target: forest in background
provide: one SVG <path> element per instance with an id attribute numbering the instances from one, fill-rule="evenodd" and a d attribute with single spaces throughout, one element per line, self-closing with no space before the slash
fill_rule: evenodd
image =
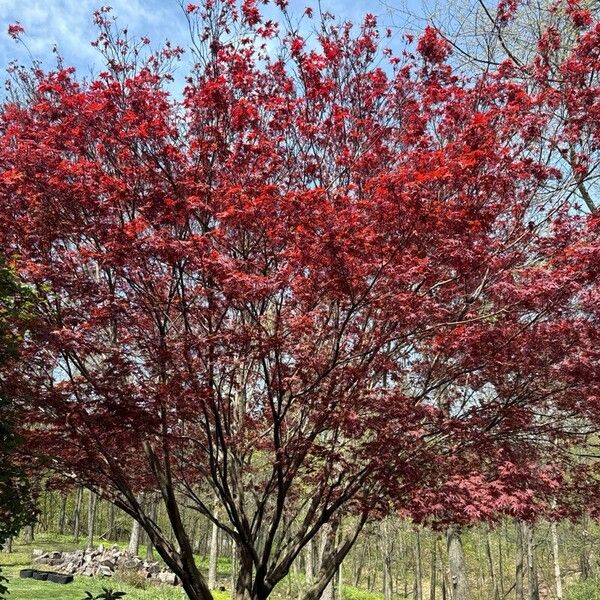
<path id="1" fill-rule="evenodd" d="M 577 523 L 569 522 L 554 523 L 542 521 L 531 524 L 508 519 L 494 525 L 482 525 L 466 528 L 459 532 L 465 559 L 453 567 L 465 570 L 469 585 L 469 598 L 476 600 L 500 600 L 507 598 L 527 600 L 563 598 L 567 600 L 594 600 L 600 593 L 600 562 L 597 548 L 600 541 L 600 527 L 589 518 Z M 449 564 L 447 532 L 432 530 L 397 518 L 390 517 L 367 527 L 338 570 L 325 598 L 329 600 L 390 600 L 397 598 L 416 600 L 452 600 L 451 570 Z M 115 543 L 149 561 L 158 558 L 143 531 L 126 515 L 107 502 L 90 498 L 89 492 L 80 489 L 69 493 L 46 491 L 40 497 L 40 513 L 36 526 L 23 529 L 20 537 L 6 545 L 4 551 L 10 553 L 18 543 L 21 552 L 42 546 L 46 548 L 110 546 Z M 235 552 L 230 540 L 200 516 L 191 511 L 185 519 L 193 541 L 194 552 L 213 589 L 224 588 L 233 599 L 232 577 L 235 566 Z M 314 546 L 307 548 L 293 570 L 274 592 L 277 598 L 296 599 L 318 571 L 319 545 L 319 540 Z M 150 590 L 152 585 L 133 572 L 120 578 L 119 582 Z M 166 521 L 157 504 L 148 501 L 158 509 L 157 520 Z"/>

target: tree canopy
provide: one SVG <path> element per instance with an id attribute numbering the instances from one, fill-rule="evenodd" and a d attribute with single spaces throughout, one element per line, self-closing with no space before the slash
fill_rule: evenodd
<path id="1" fill-rule="evenodd" d="M 119 29 L 106 8 L 95 14 L 106 68 L 89 82 L 63 64 L 53 71 L 15 71 L 19 86 L 2 109 L 0 124 L 0 242 L 14 258 L 15 271 L 41 298 L 19 358 L 6 366 L 3 388 L 26 412 L 22 430 L 32 454 L 110 499 L 140 522 L 165 562 L 178 574 L 190 599 L 211 597 L 196 567 L 179 508 L 184 503 L 215 521 L 237 544 L 240 560 L 238 598 L 266 599 L 308 543 L 322 530 L 330 531 L 321 571 L 304 600 L 318 597 L 365 523 L 394 509 L 434 523 L 468 523 L 509 513 L 526 517 L 552 508 L 576 511 L 595 465 L 579 465 L 567 449 L 597 428 L 599 391 L 598 212 L 580 210 L 578 194 L 561 192 L 561 154 L 584 139 L 589 152 L 574 159 L 583 175 L 600 142 L 597 80 L 600 27 L 589 19 L 572 18 L 578 37 L 557 70 L 549 68 L 556 33 L 546 31 L 530 64 L 505 62 L 468 78 L 452 67 L 450 46 L 432 26 L 400 57 L 387 50 L 374 17 L 368 15 L 358 29 L 323 14 L 311 40 L 289 27 L 262 19 L 255 3 L 247 0 L 238 8 L 232 0 L 187 6 L 193 62 L 181 93 L 173 94 L 173 71 L 183 51 L 170 45 L 154 53 Z M 158 527 L 137 498 L 145 490 L 159 490 L 177 543 Z M 336 529 L 343 514 L 353 516 L 354 530 L 336 543 Z M 217 517 L 211 507 L 215 494 L 226 510 Z"/>

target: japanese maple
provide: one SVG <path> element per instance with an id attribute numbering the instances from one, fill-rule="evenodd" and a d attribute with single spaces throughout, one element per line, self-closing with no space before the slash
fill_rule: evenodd
<path id="1" fill-rule="evenodd" d="M 457 75 L 448 63 L 451 47 L 430 27 L 403 58 L 386 51 L 372 15 L 357 29 L 324 16 L 314 42 L 261 17 L 252 0 L 238 6 L 229 0 L 188 6 L 194 64 L 181 94 L 173 94 L 172 72 L 183 50 L 169 46 L 154 54 L 119 33 L 105 8 L 96 15 L 106 69 L 90 81 L 80 80 L 73 68 L 15 73 L 22 83 L 1 114 L 0 239 L 22 279 L 43 299 L 19 362 L 4 369 L 2 383 L 28 412 L 24 426 L 29 452 L 113 501 L 138 520 L 191 599 L 211 598 L 195 562 L 180 508 L 184 503 L 213 520 L 234 540 L 240 557 L 237 598 L 265 599 L 285 576 L 303 548 L 328 526 L 321 571 L 303 599 L 317 599 L 366 522 L 396 508 L 420 518 L 466 522 L 541 509 L 570 465 L 527 470 L 548 461 L 554 439 L 570 443 L 569 429 L 555 424 L 563 415 L 593 430 L 597 423 L 598 375 L 598 215 L 572 217 L 575 197 L 546 198 L 540 191 L 562 175 L 557 165 L 540 162 L 537 148 L 595 130 L 598 101 L 594 80 L 565 69 L 563 97 L 540 75 L 505 64 L 471 80 Z M 598 25 L 589 23 L 565 64 L 590 72 L 598 67 Z M 176 542 L 153 521 L 136 494 L 159 489 Z M 559 105 L 578 112 L 556 135 L 546 134 Z M 354 514 L 355 529 L 334 544 L 341 514 Z M 225 509 L 216 517 L 212 510 L 214 494 Z"/>

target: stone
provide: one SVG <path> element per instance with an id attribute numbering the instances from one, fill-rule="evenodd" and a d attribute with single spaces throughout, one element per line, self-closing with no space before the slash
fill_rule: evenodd
<path id="1" fill-rule="evenodd" d="M 33 549 L 32 552 L 32 557 L 39 557 L 45 554 L 44 550 L 42 549 Z"/>
<path id="2" fill-rule="evenodd" d="M 158 574 L 157 578 L 164 584 L 171 585 L 176 585 L 177 583 L 177 578 L 175 574 L 171 572 L 165 571 L 163 571 Z"/>
<path id="3" fill-rule="evenodd" d="M 100 565 L 98 568 L 97 574 L 106 577 L 112 577 L 113 575 L 113 570 L 109 567 L 105 565 Z"/>
<path id="4" fill-rule="evenodd" d="M 115 563 L 109 559 L 105 559 L 100 562 L 99 561 L 99 566 L 108 568 L 112 571 L 114 571 L 116 567 Z"/>

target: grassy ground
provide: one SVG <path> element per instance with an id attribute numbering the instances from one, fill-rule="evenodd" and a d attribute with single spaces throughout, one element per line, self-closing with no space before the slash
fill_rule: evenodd
<path id="1" fill-rule="evenodd" d="M 181 600 L 186 598 L 180 587 L 149 585 L 143 590 L 116 579 L 95 577 L 76 576 L 73 583 L 64 585 L 29 578 L 23 579 L 19 578 L 19 570 L 27 567 L 32 566 L 31 549 L 35 547 L 47 550 L 72 551 L 80 547 L 67 537 L 54 536 L 50 537 L 40 536 L 32 546 L 15 545 L 12 554 L 0 553 L 0 564 L 3 573 L 9 580 L 9 600 L 84 600 L 85 592 L 89 591 L 96 595 L 101 592 L 103 587 L 126 592 L 125 600 Z M 214 592 L 214 600 L 229 600 L 231 594 L 224 592 Z M 44 566 L 40 566 L 41 570 L 52 570 Z M 145 556 L 145 547 L 140 554 Z"/>

